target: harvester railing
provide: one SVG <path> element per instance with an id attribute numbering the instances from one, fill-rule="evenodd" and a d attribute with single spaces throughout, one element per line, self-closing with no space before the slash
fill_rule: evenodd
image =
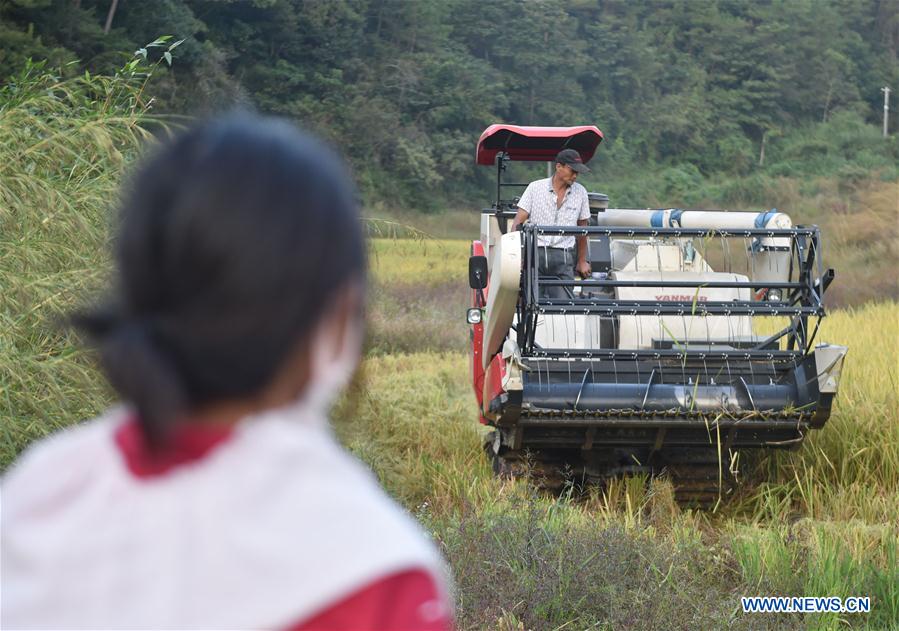
<path id="1" fill-rule="evenodd" d="M 728 350 L 682 351 L 665 349 L 657 350 L 611 350 L 601 349 L 589 350 L 535 349 L 530 355 L 536 357 L 598 359 L 621 360 L 648 360 L 669 359 L 682 360 L 692 358 L 700 360 L 760 359 L 767 361 L 793 361 L 804 353 L 797 351 L 762 351 Z"/>
<path id="2" fill-rule="evenodd" d="M 787 302 L 777 302 L 769 304 L 749 305 L 730 302 L 695 302 L 667 301 L 660 303 L 649 301 L 612 301 L 608 304 L 599 305 L 589 299 L 559 300 L 550 299 L 539 304 L 533 311 L 540 314 L 629 315 L 669 315 L 692 316 L 719 315 L 750 315 L 781 316 L 796 315 L 817 316 L 824 315 L 823 307 L 790 306 Z M 663 287 L 668 286 L 663 282 L 659 282 L 654 286 Z"/>
<path id="3" fill-rule="evenodd" d="M 817 327 L 809 331 L 808 318 L 822 318 L 825 313 L 821 295 L 827 283 L 821 261 L 819 229 L 815 226 L 780 229 L 727 229 L 593 226 L 564 227 L 527 224 L 523 226 L 523 262 L 521 299 L 518 308 L 517 340 L 523 357 L 604 359 L 705 361 L 794 362 L 810 351 Z M 680 278 L 644 280 L 604 278 L 572 279 L 540 278 L 537 267 L 539 252 L 538 237 L 568 236 L 615 239 L 644 239 L 650 244 L 701 239 L 703 244 L 715 239 L 728 240 L 743 239 L 748 258 L 756 254 L 763 239 L 789 240 L 789 245 L 775 248 L 790 253 L 787 280 L 692 280 Z M 572 316 L 583 315 L 612 319 L 631 316 L 684 317 L 733 316 L 764 317 L 790 317 L 789 325 L 750 348 L 716 349 L 702 348 L 702 340 L 673 341 L 673 349 L 579 348 L 542 348 L 535 340 L 538 318 L 554 315 Z M 671 288 L 696 289 L 696 295 L 690 300 L 621 300 L 607 293 L 599 297 L 583 295 L 590 290 L 611 290 L 622 288 Z M 699 299 L 699 289 L 726 289 L 749 290 L 755 299 L 727 301 Z M 563 298 L 543 296 L 543 288 L 563 288 L 568 295 Z M 755 295 L 777 289 L 781 295 L 778 299 L 757 299 Z M 784 349 L 772 350 L 771 345 L 779 345 L 781 339 L 786 340 Z M 726 255 L 734 256 L 726 244 L 722 250 Z"/>

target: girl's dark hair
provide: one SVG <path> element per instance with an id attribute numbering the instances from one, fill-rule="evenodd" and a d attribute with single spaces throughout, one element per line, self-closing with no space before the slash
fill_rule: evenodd
<path id="1" fill-rule="evenodd" d="M 365 248 L 355 192 L 343 163 L 328 147 L 287 122 L 243 114 L 210 121 L 188 131 L 162 148 L 138 170 L 124 199 L 116 246 L 117 280 L 111 301 L 104 307 L 75 317 L 75 323 L 96 343 L 107 378 L 123 399 L 135 405 L 147 439 L 158 446 L 169 420 L 195 406 L 255 394 L 271 381 L 290 353 L 305 343 L 339 289 L 365 277 Z"/>

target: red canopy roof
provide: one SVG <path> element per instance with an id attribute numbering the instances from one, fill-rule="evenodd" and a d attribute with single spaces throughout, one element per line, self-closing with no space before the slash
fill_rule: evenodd
<path id="1" fill-rule="evenodd" d="M 523 126 L 494 124 L 487 128 L 482 134 L 478 142 L 476 156 L 476 164 L 489 165 L 494 163 L 497 153 L 504 152 L 514 161 L 552 161 L 558 152 L 566 148 L 576 149 L 585 163 L 591 159 L 603 138 L 602 132 L 595 126 L 552 127 Z"/>

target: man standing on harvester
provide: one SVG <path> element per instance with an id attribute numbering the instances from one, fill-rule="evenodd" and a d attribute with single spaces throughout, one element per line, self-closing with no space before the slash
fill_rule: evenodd
<path id="1" fill-rule="evenodd" d="M 589 202 L 586 188 L 576 182 L 578 174 L 591 171 L 583 162 L 579 153 L 573 149 L 564 149 L 558 153 L 555 159 L 555 171 L 552 177 L 534 181 L 528 185 L 518 203 L 518 209 L 513 224 L 513 230 L 517 230 L 520 225 L 528 220 L 537 225 L 572 226 L 586 226 L 590 217 Z M 538 272 L 540 276 L 556 277 L 565 280 L 573 280 L 575 270 L 581 277 L 589 277 L 591 268 L 587 260 L 587 236 L 538 236 Z M 560 287 L 548 287 L 544 290 L 548 298 L 565 298 L 565 291 Z"/>

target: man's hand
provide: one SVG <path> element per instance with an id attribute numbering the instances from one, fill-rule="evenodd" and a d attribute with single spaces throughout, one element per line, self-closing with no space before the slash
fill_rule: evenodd
<path id="1" fill-rule="evenodd" d="M 591 265 L 587 261 L 588 240 L 586 235 L 580 235 L 576 237 L 577 251 L 577 262 L 575 268 L 576 272 L 583 278 L 590 278 L 592 271 Z M 576 222 L 578 226 L 588 226 L 588 219 L 580 219 Z"/>
<path id="2" fill-rule="evenodd" d="M 577 273 L 583 278 L 590 278 L 592 271 L 591 265 L 585 260 L 579 260 L 577 263 L 575 268 Z"/>

